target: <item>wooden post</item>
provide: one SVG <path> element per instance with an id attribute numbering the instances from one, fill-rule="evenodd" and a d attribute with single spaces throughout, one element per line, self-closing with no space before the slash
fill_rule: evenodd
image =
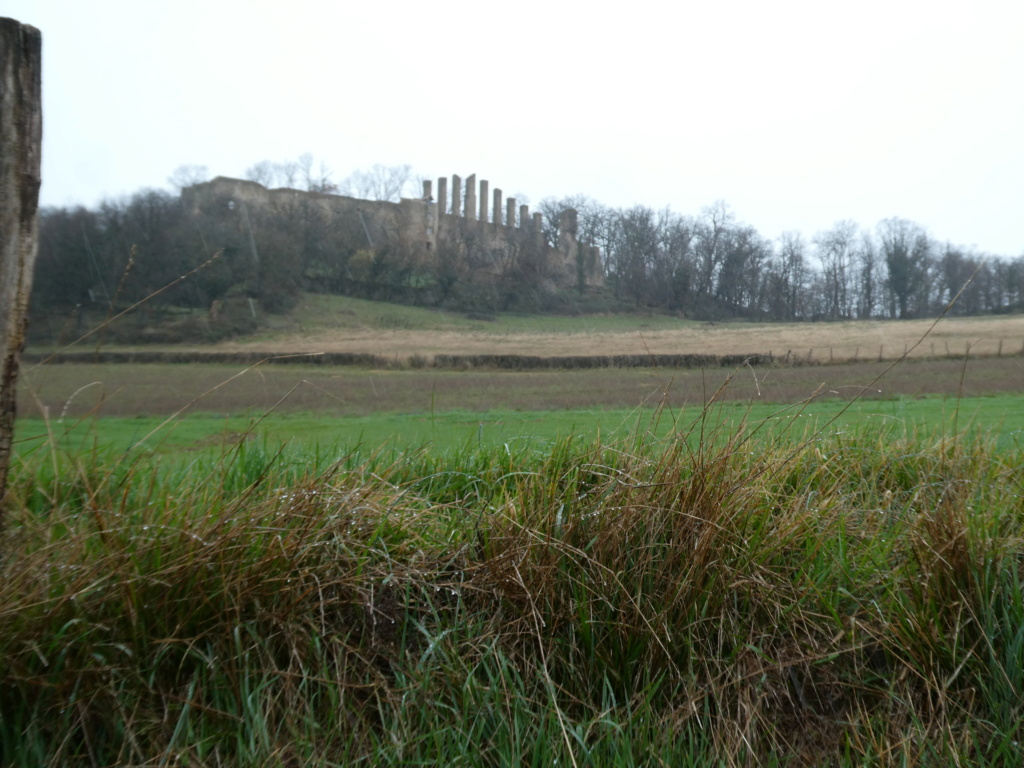
<path id="1" fill-rule="evenodd" d="M 37 248 L 37 218 L 41 160 L 41 34 L 37 29 L 8 18 L 0 18 L 0 533 L 3 529 L 7 477 L 10 459 L 16 404 L 16 385 L 20 354 L 25 341 L 26 317 Z"/>

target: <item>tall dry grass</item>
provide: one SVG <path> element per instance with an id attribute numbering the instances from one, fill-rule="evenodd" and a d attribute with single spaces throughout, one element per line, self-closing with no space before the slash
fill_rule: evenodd
<path id="1" fill-rule="evenodd" d="M 295 455 L 244 442 L 217 459 L 164 468 L 126 457 L 38 450 L 14 471 L 0 593 L 0 763 L 23 765 L 406 765 L 415 764 L 710 765 L 1019 765 L 1024 717 L 1024 536 L 1024 454 L 956 434 L 823 433 L 781 442 L 750 424 L 729 433 L 715 432 L 706 413 L 666 442 L 638 433 L 616 445 L 566 439 L 537 454 L 533 449 L 462 450 L 448 455 L 366 453 Z"/>
<path id="2" fill-rule="evenodd" d="M 500 322 L 476 329 L 447 329 L 330 327 L 304 328 L 301 332 L 283 333 L 258 338 L 221 342 L 216 350 L 290 354 L 334 352 L 365 353 L 402 359 L 451 354 L 454 350 L 463 355 L 534 355 L 549 357 L 581 355 L 694 354 L 733 355 L 772 354 L 778 358 L 792 357 L 823 362 L 894 360 L 916 345 L 911 357 L 924 359 L 963 356 L 969 349 L 972 356 L 1019 355 L 1024 351 L 1024 318 L 1020 315 L 993 317 L 946 317 L 935 327 L 932 319 L 878 321 L 874 320 L 827 323 L 694 323 L 680 321 L 678 328 L 644 328 L 638 318 L 631 328 L 626 321 L 620 331 L 596 330 L 585 317 L 579 319 L 578 330 L 541 331 L 503 328 Z"/>

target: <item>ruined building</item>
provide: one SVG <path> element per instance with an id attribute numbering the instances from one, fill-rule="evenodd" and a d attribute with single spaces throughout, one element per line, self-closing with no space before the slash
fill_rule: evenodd
<path id="1" fill-rule="evenodd" d="M 530 213 L 527 205 L 517 205 L 515 198 L 504 199 L 500 189 L 489 190 L 489 181 L 455 176 L 438 178 L 435 191 L 432 181 L 424 181 L 421 199 L 401 199 L 399 203 L 359 199 L 335 194 L 284 189 L 268 189 L 256 182 L 222 177 L 184 189 L 181 196 L 187 209 L 200 213 L 214 206 L 237 206 L 248 211 L 267 210 L 300 202 L 316 207 L 325 216 L 357 222 L 347 230 L 362 242 L 358 246 L 371 254 L 383 248 L 401 252 L 405 258 L 429 271 L 439 269 L 443 264 L 457 269 L 464 279 L 479 283 L 495 282 L 513 273 L 534 280 L 537 289 L 552 290 L 598 286 L 604 281 L 598 248 L 579 244 L 576 239 L 576 211 L 570 208 L 561 213 L 556 232 L 545 231 L 542 213 Z"/>

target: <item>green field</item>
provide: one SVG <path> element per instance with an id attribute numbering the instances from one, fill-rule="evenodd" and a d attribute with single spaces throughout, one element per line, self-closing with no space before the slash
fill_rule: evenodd
<path id="1" fill-rule="evenodd" d="M 360 416 L 322 416 L 307 413 L 261 414 L 228 417 L 199 414 L 178 417 L 90 418 L 56 420 L 20 419 L 15 444 L 20 455 L 56 444 L 64 451 L 96 450 L 174 457 L 197 452 L 214 452 L 244 440 L 275 449 L 281 445 L 324 453 L 384 448 L 398 452 L 426 450 L 444 453 L 471 447 L 491 448 L 512 443 L 540 447 L 565 438 L 620 440 L 642 433 L 663 441 L 681 435 L 695 441 L 702 433 L 743 430 L 753 435 L 796 441 L 804 439 L 870 433 L 904 436 L 937 436 L 971 433 L 989 436 L 1001 450 L 1024 444 L 1024 409 L 1018 396 L 957 399 L 940 397 L 849 402 L 824 400 L 792 405 L 728 402 L 705 409 L 696 407 L 530 411 L 494 410 L 481 412 L 452 410 L 435 413 L 376 413 Z"/>
<path id="2" fill-rule="evenodd" d="M 882 363 L 761 369 L 540 371 L 536 372 L 384 370 L 287 365 L 244 367 L 221 365 L 50 365 L 28 370 L 22 381 L 16 448 L 21 454 L 54 440 L 66 449 L 93 448 L 185 455 L 243 441 L 329 451 L 378 448 L 447 450 L 522 442 L 542 444 L 564 437 L 616 439 L 649 432 L 659 439 L 677 433 L 697 435 L 718 423 L 733 431 L 742 422 L 759 433 L 802 438 L 822 429 L 825 434 L 876 431 L 897 434 L 949 435 L 970 429 L 991 435 L 1004 449 L 1019 441 L 1024 422 L 1020 391 L 1024 358 L 1008 357 L 971 360 L 909 361 L 895 367 Z"/>

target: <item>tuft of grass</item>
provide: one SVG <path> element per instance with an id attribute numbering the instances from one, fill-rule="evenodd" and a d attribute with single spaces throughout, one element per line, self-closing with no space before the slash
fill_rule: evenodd
<path id="1" fill-rule="evenodd" d="M 23 455 L 12 472 L 0 580 L 0 765 L 408 765 L 412 764 L 709 765 L 1019 765 L 1024 734 L 1024 453 L 974 433 L 897 427 L 795 430 L 719 419 L 711 408 L 688 423 L 654 420 L 613 441 L 577 436 L 491 445 L 472 439 L 447 451 L 284 447 L 243 439 L 219 452 L 161 465 L 141 456 L 51 437 Z"/>

